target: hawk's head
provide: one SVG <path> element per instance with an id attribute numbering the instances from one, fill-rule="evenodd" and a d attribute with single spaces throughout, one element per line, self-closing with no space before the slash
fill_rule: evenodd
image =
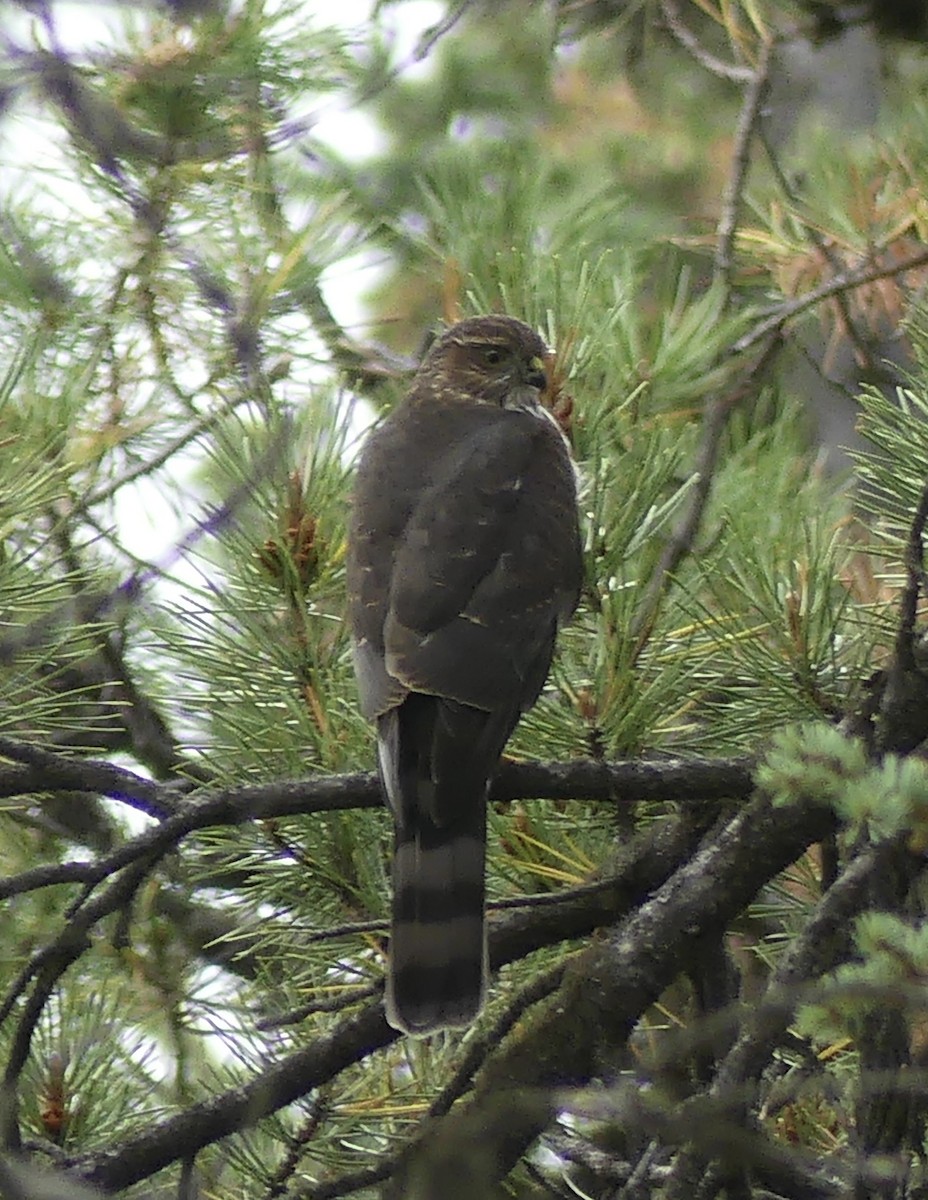
<path id="1" fill-rule="evenodd" d="M 547 384 L 545 361 L 548 350 L 541 338 L 527 325 L 513 318 L 493 315 L 466 319 L 449 328 L 433 345 L 423 361 L 417 382 L 428 382 L 430 389 L 444 397 L 508 407 L 537 407 L 540 393 Z"/>

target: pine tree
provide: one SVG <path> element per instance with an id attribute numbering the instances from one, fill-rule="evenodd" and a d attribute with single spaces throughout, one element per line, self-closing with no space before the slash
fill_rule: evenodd
<path id="1" fill-rule="evenodd" d="M 379 4 L 362 30 L 338 30 L 297 2 L 89 7 L 113 26 L 105 45 L 78 44 L 54 4 L 14 6 L 4 39 L 2 131 L 27 114 L 57 137 L 61 155 L 0 182 L 0 757 L 0 1062 L 0 1191 L 25 1198 L 100 1194 L 341 1197 L 900 1195 L 923 1186 L 922 879 L 928 721 L 921 614 L 928 449 L 928 322 L 924 308 L 924 72 L 915 23 L 874 8 L 747 1 L 450 4 L 406 60 L 392 53 L 390 23 L 415 6 Z M 381 1012 L 391 835 L 374 774 L 372 733 L 357 710 L 344 610 L 345 514 L 363 430 L 405 392 L 425 337 L 443 321 L 494 310 L 528 320 L 555 348 L 549 400 L 570 436 L 579 470 L 586 576 L 583 598 L 539 703 L 519 726 L 492 789 L 489 832 L 491 998 L 473 1030 L 415 1041 L 390 1030 Z M 783 114 L 792 65 L 855 36 L 889 64 L 876 125 L 850 135 L 809 112 Z M 382 149 L 363 159 L 319 137 L 316 123 L 335 110 L 364 113 L 382 131 Z M 340 324 L 335 298 L 361 256 L 380 270 L 360 328 Z"/>

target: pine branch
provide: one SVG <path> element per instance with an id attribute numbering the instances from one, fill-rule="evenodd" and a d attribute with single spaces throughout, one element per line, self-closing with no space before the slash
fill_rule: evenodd
<path id="1" fill-rule="evenodd" d="M 928 667 L 925 636 L 917 630 L 918 605 L 925 588 L 924 535 L 928 517 L 928 482 L 925 482 L 911 522 L 905 549 L 905 583 L 899 599 L 899 613 L 891 663 L 868 680 L 862 703 L 856 711 L 848 714 L 843 723 L 845 731 L 862 737 L 871 752 L 907 754 L 917 748 L 928 736 Z"/>
<path id="2" fill-rule="evenodd" d="M 736 407 L 744 401 L 755 397 L 764 383 L 781 344 L 778 338 L 772 337 L 741 383 L 730 392 L 710 401 L 704 413 L 700 440 L 692 468 L 694 485 L 689 491 L 684 512 L 662 551 L 659 559 L 642 593 L 630 632 L 640 651 L 648 641 L 658 614 L 662 597 L 684 559 L 693 552 L 707 505 L 711 496 L 723 438 L 729 418 Z"/>
<path id="3" fill-rule="evenodd" d="M 707 1093 L 721 1103 L 728 1122 L 746 1123 L 759 1080 L 777 1046 L 782 1043 L 799 1003 L 804 1000 L 803 985 L 818 979 L 847 958 L 851 948 L 849 935 L 854 917 L 866 906 L 870 884 L 883 870 L 893 847 L 883 846 L 870 850 L 853 861 L 826 892 L 793 944 L 788 948 L 767 985 L 764 996 L 751 1009 L 740 1028 L 736 1042 L 721 1061 Z M 687 1200 L 704 1167 L 705 1146 L 680 1150 L 667 1181 L 667 1200 Z"/>
<path id="4" fill-rule="evenodd" d="M 154 1128 L 127 1140 L 107 1154 L 88 1158 L 81 1167 L 83 1177 L 109 1191 L 125 1187 L 237 1131 L 250 1126 L 336 1076 L 342 1070 L 395 1040 L 399 1035 L 385 1024 L 379 999 L 356 1014 L 342 1019 L 328 1034 L 261 1072 L 252 1082 L 192 1107 Z M 519 913 L 489 928 L 489 955 L 494 968 L 522 957 L 554 941 L 586 934 L 630 907 L 638 897 L 653 890 L 696 846 L 705 827 L 682 816 L 647 831 L 621 852 L 615 868 L 615 891 L 608 905 L 598 893 L 565 904 L 563 912 L 552 914 L 548 909 Z M 523 1003 L 517 998 L 512 1007 L 513 1013 Z"/>
<path id="5" fill-rule="evenodd" d="M 0 755 L 23 765 L 15 767 L 0 767 L 0 797 L 10 798 L 40 791 L 64 793 L 96 793 L 122 801 L 150 816 L 165 817 L 176 809 L 179 788 L 158 783 L 102 760 L 72 757 L 50 751 L 33 743 L 20 741 L 0 735 Z"/>
<path id="6" fill-rule="evenodd" d="M 855 348 L 861 368 L 873 377 L 877 369 L 871 346 L 858 328 L 845 293 L 839 292 L 835 297 L 842 324 Z M 775 148 L 761 123 L 760 137 L 767 159 L 777 183 L 784 196 L 796 210 L 799 205 L 799 197 L 796 189 L 786 175 Z M 808 241 L 828 264 L 835 274 L 840 273 L 842 266 L 841 261 L 833 247 L 811 221 L 803 220 L 802 225 L 804 234 Z M 811 359 L 817 374 L 823 371 L 822 365 Z"/>
<path id="7" fill-rule="evenodd" d="M 553 1109 L 537 1099 L 552 1087 L 583 1086 L 594 1076 L 598 1062 L 625 1042 L 637 1018 L 690 959 L 699 938 L 723 929 L 764 885 L 835 825 L 833 816 L 813 801 L 774 810 L 762 795 L 753 800 L 625 922 L 571 963 L 555 1002 L 517 1039 L 503 1046 L 482 1074 L 474 1099 L 459 1121 L 455 1111 L 445 1121 L 445 1139 L 454 1145 L 456 1122 L 462 1132 L 477 1120 L 487 1132 L 481 1155 L 493 1168 L 486 1184 L 503 1178 L 545 1126 Z M 405 1174 L 395 1180 L 390 1195 L 403 1196 Z M 511 1102 L 504 1117 L 499 1106 L 507 1095 Z M 536 1096 L 525 1106 L 518 1098 Z M 562 1023 L 563 1013 L 571 1014 L 566 1026 Z"/>
<path id="8" fill-rule="evenodd" d="M 722 205 L 716 231 L 716 248 L 714 258 L 714 278 L 724 284 L 726 290 L 730 290 L 733 265 L 733 252 L 739 212 L 741 207 L 749 169 L 751 146 L 762 118 L 763 101 L 767 91 L 773 46 L 772 38 L 761 40 L 757 63 L 745 88 L 743 102 L 736 126 L 731 168 L 722 199 Z"/>
<path id="9" fill-rule="evenodd" d="M 87 902 L 72 907 L 59 934 L 35 952 L 10 985 L 0 1007 L 0 1025 L 8 1018 L 31 981 L 34 985 L 16 1025 L 3 1081 L 4 1104 L 0 1110 L 0 1142 L 8 1149 L 19 1149 L 21 1142 L 18 1119 L 17 1084 L 29 1055 L 36 1026 L 61 977 L 81 956 L 89 946 L 89 933 L 98 921 L 127 904 L 149 874 L 152 863 L 143 857 L 123 870 L 104 892 Z"/>
<path id="10" fill-rule="evenodd" d="M 106 1191 L 118 1191 L 152 1175 L 170 1164 L 192 1157 L 205 1146 L 257 1123 L 264 1117 L 305 1096 L 339 1074 L 343 1070 L 396 1040 L 400 1036 L 387 1025 L 379 1002 L 342 1021 L 327 1034 L 265 1070 L 248 1083 L 196 1105 L 124 1141 L 106 1153 L 87 1156 L 78 1172 L 86 1181 Z"/>
<path id="11" fill-rule="evenodd" d="M 725 1166 L 715 1176 L 704 1176 L 698 1192 L 683 1193 L 688 1196 L 713 1196 L 723 1187 L 728 1195 L 751 1195 L 741 1177 L 746 1172 L 779 1195 L 801 1197 L 805 1200 L 836 1200 L 847 1195 L 847 1171 L 836 1172 L 813 1151 L 777 1143 L 753 1129 L 745 1129 L 731 1121 L 724 1109 L 712 1099 L 701 1096 L 692 1097 L 682 1104 L 632 1083 L 614 1087 L 604 1102 L 591 1109 L 582 1100 L 571 1103 L 571 1093 L 558 1094 L 559 1107 L 572 1108 L 580 1116 L 608 1116 L 630 1132 L 633 1137 L 654 1139 L 659 1145 L 681 1147 L 693 1142 Z"/>
<path id="12" fill-rule="evenodd" d="M 756 78 L 756 73 L 749 68 L 726 62 L 705 48 L 684 22 L 678 0 L 661 0 L 660 10 L 664 22 L 673 36 L 688 53 L 707 70 L 714 75 L 741 84 L 747 84 Z"/>
<path id="13" fill-rule="evenodd" d="M 845 271 L 817 287 L 791 300 L 787 300 L 768 309 L 748 332 L 738 339 L 731 348 L 732 354 L 740 354 L 766 339 L 771 334 L 779 330 L 793 317 L 813 308 L 824 300 L 880 280 L 892 278 L 910 271 L 914 271 L 928 264 L 928 250 L 921 250 L 907 257 L 888 264 L 878 264 Z"/>
<path id="14" fill-rule="evenodd" d="M 176 816 L 180 835 L 213 825 L 240 824 L 245 821 L 380 806 L 382 802 L 377 776 L 370 771 L 219 789 L 197 789 L 188 781 L 156 782 L 104 761 L 71 757 L 0 735 L 0 755 L 24 765 L 0 768 L 0 797 L 10 798 L 35 792 L 94 792 L 123 802 L 162 821 Z M 521 799 L 582 800 L 612 804 L 635 804 L 651 800 L 672 800 L 676 803 L 698 807 L 711 800 L 743 800 L 751 794 L 754 758 L 743 756 L 729 759 L 682 759 L 606 761 L 585 759 L 549 763 L 504 761 L 491 782 L 490 801 L 509 802 Z"/>

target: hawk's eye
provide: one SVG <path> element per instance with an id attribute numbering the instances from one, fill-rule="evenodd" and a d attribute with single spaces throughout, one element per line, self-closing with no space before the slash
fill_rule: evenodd
<path id="1" fill-rule="evenodd" d="M 501 348 L 494 346 L 487 346 L 482 349 L 482 355 L 485 362 L 489 365 L 498 365 L 504 360 L 504 353 Z"/>

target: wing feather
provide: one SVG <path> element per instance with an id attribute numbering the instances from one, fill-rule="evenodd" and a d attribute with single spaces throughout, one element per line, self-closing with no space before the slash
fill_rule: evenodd
<path id="1" fill-rule="evenodd" d="M 529 413 L 472 404 L 452 412 L 406 411 L 404 422 L 387 422 L 371 438 L 359 469 L 352 529 L 348 591 L 362 710 L 374 717 L 401 703 L 408 691 L 420 691 L 484 709 L 526 709 L 535 699 L 549 664 L 557 625 L 572 613 L 579 593 L 581 565 L 574 472 L 562 437 L 552 422 Z M 412 452 L 423 444 L 436 449 L 427 462 Z"/>

